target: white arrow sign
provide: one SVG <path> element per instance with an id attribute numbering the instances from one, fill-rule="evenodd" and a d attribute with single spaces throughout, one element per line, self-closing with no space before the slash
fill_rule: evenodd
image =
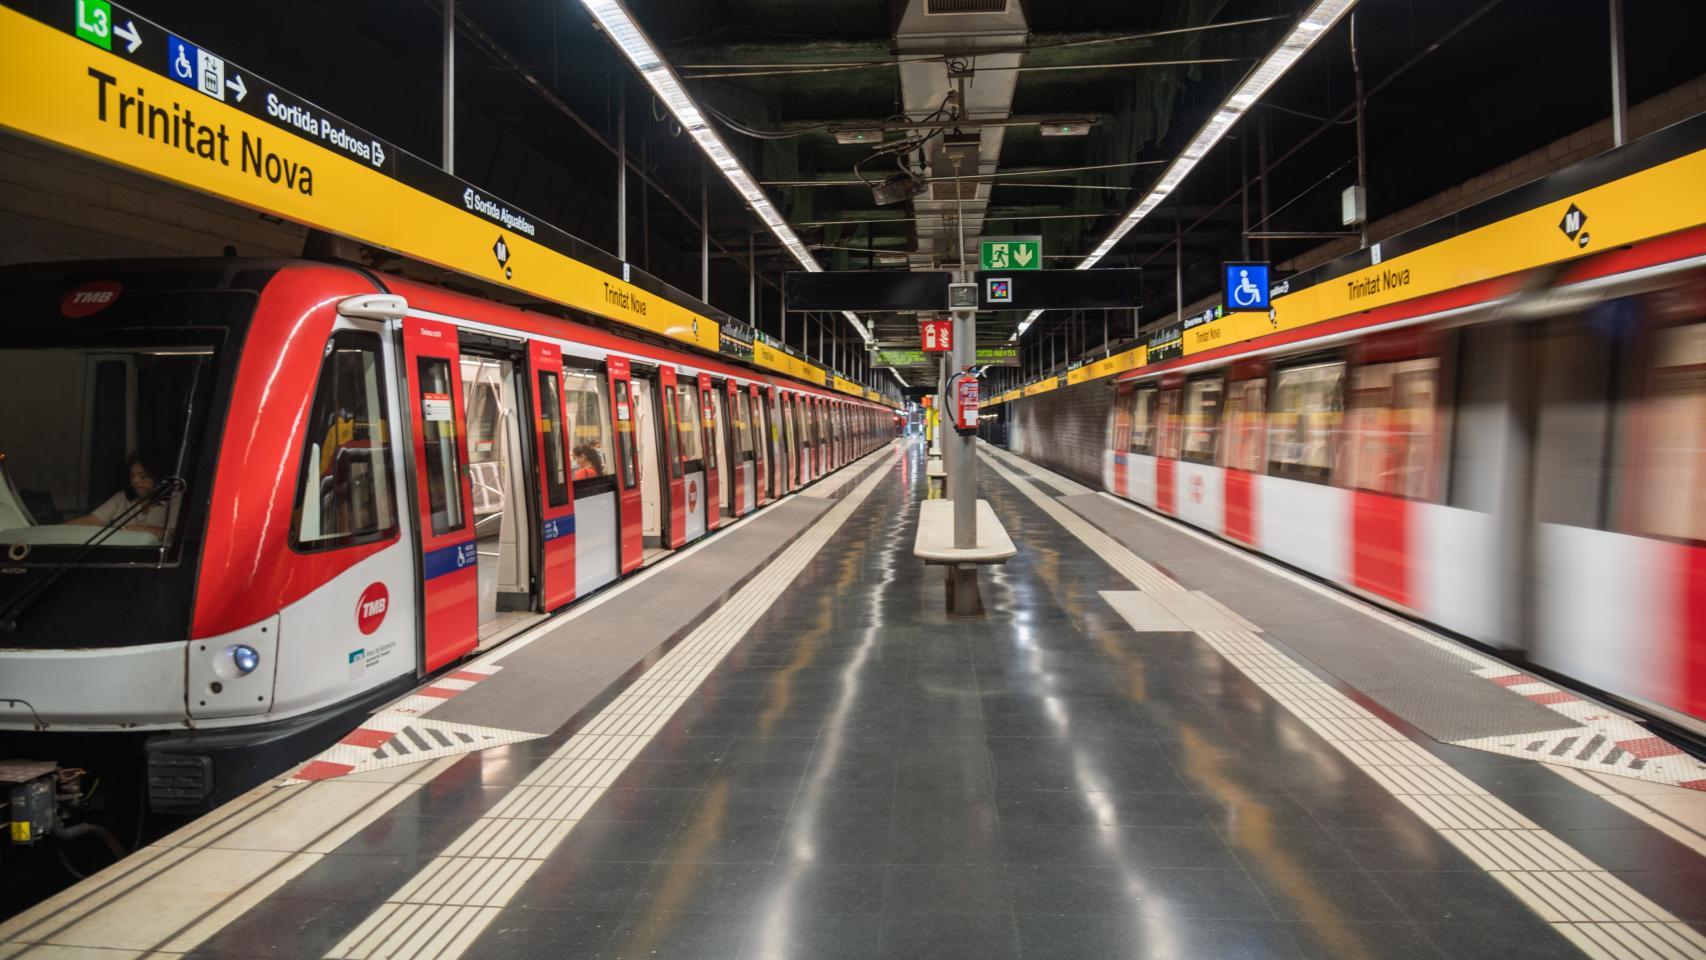
<path id="1" fill-rule="evenodd" d="M 1013 257 L 1020 266 L 1028 265 L 1032 258 L 1031 248 L 1027 245 L 1019 245 L 1017 249 L 1013 252 Z"/>
<path id="2" fill-rule="evenodd" d="M 373 141 L 372 161 L 373 165 L 377 167 L 383 165 L 386 155 L 379 141 Z"/>
<path id="3" fill-rule="evenodd" d="M 123 27 L 115 26 L 112 30 L 113 34 L 127 41 L 127 52 L 134 54 L 143 41 L 135 27 L 133 21 L 127 20 Z"/>
<path id="4" fill-rule="evenodd" d="M 232 79 L 226 81 L 226 87 L 235 92 L 235 99 L 239 102 L 243 100 L 246 95 L 246 86 L 240 75 L 234 75 Z"/>

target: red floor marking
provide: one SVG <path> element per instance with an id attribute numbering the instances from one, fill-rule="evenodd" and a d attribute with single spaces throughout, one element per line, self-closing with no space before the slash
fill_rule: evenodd
<path id="1" fill-rule="evenodd" d="M 341 776 L 348 773 L 354 769 L 353 765 L 320 760 L 314 760 L 307 764 L 294 775 L 294 779 L 308 781 L 316 781 Z"/>
<path id="2" fill-rule="evenodd" d="M 464 691 L 462 690 L 436 686 L 429 686 L 418 691 L 419 694 L 434 697 L 446 699 L 453 697 Z"/>
<path id="3" fill-rule="evenodd" d="M 477 682 L 487 679 L 490 675 L 467 670 L 457 670 L 446 675 L 446 679 L 450 679 Z"/>
<path id="4" fill-rule="evenodd" d="M 1682 751 L 1661 738 L 1655 736 L 1616 742 L 1617 746 L 1639 758 L 1647 759 L 1665 756 L 1680 755 Z"/>
<path id="5" fill-rule="evenodd" d="M 1518 674 L 1487 678 L 1492 682 L 1499 685 L 1508 687 L 1532 682 L 1536 682 L 1533 678 L 1527 675 L 1518 673 Z"/>
<path id="6" fill-rule="evenodd" d="M 1706 779 L 1697 779 L 1693 780 L 1680 782 L 1678 786 L 1689 789 L 1701 791 L 1706 791 Z"/>
<path id="7" fill-rule="evenodd" d="M 1527 698 L 1539 704 L 1546 705 L 1575 701 L 1580 699 L 1572 694 L 1561 691 L 1550 692 L 1527 695 Z"/>
<path id="8" fill-rule="evenodd" d="M 377 748 L 394 736 L 391 732 L 367 728 L 358 728 L 339 740 L 340 744 L 362 747 Z"/>

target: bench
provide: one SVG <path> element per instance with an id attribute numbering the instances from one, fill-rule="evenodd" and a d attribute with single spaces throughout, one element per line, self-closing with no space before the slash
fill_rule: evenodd
<path id="1" fill-rule="evenodd" d="M 977 547 L 954 547 L 953 500 L 926 500 L 921 502 L 914 555 L 928 564 L 947 566 L 947 599 L 949 612 L 957 616 L 973 616 L 983 612 L 977 586 L 977 567 L 984 565 L 1003 564 L 1017 553 L 1016 547 L 988 501 L 980 499 L 976 502 Z"/>

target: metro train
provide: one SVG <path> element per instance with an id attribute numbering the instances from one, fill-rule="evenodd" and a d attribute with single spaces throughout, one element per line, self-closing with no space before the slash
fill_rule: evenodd
<path id="1" fill-rule="evenodd" d="M 1611 184 L 1624 208 L 1582 203 L 1634 219 L 1655 210 L 1689 225 L 1507 274 L 1482 268 L 1485 278 L 1363 310 L 1324 310 L 1315 322 L 1151 362 L 1111 378 L 1099 460 L 1103 489 L 1457 634 L 1512 653 L 1533 666 L 1602 692 L 1695 737 L 1706 733 L 1706 231 L 1699 171 L 1706 153 L 1682 149 L 1667 157 L 1606 157 L 1603 172 L 1575 169 L 1445 231 L 1436 225 L 1419 240 L 1387 245 L 1388 255 L 1419 251 L 1437 266 L 1500 255 L 1468 234 L 1516 210 L 1533 219 L 1540 240 L 1588 240 L 1571 198 L 1596 182 Z M 1289 280 L 1284 290 L 1338 295 L 1370 271 L 1368 252 Z M 1669 191 L 1647 206 L 1639 179 L 1665 164 L 1685 164 L 1684 193 Z M 1010 413 L 1013 451 L 1047 461 L 1052 438 Z M 1698 145 L 1702 122 L 1673 132 Z M 1468 237 L 1455 254 L 1445 246 Z"/>
<path id="2" fill-rule="evenodd" d="M 891 438 L 891 409 L 737 363 L 614 334 L 576 321 L 338 263 L 228 259 L 34 264 L 0 270 L 0 311 L 9 327 L 0 351 L 0 696 L 0 759 L 25 755 L 100 772 L 88 756 L 125 742 L 155 810 L 190 811 L 214 804 L 347 731 L 349 720 L 650 562 L 847 464 Z"/>

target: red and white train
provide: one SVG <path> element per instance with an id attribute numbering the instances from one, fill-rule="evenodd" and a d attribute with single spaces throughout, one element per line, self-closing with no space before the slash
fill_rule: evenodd
<path id="1" fill-rule="evenodd" d="M 1146 365 L 1121 376 L 1111 391 L 1101 482 L 1107 490 L 1485 645 L 1519 652 L 1528 662 L 1621 699 L 1679 728 L 1706 735 L 1706 220 L 1601 251 Z M 1706 206 L 1699 179 L 1692 195 L 1659 194 L 1651 207 L 1637 178 L 1615 181 L 1627 209 L 1594 208 L 1627 217 Z M 1548 228 L 1576 190 L 1615 178 L 1577 169 L 1558 176 L 1571 182 L 1537 187 L 1509 209 L 1550 211 Z M 1010 446 L 1046 462 L 1048 438 L 1024 430 L 1025 418 L 1010 411 Z M 1343 283 L 1355 264 L 1293 279 L 1293 293 L 1311 283 Z M 1671 131 L 1697 145 L 1706 122 Z M 1697 171 L 1703 154 L 1672 150 Z M 1554 187 L 1563 198 L 1526 206 Z"/>
<path id="2" fill-rule="evenodd" d="M 892 437 L 890 409 L 726 360 L 631 339 L 586 325 L 348 266 L 313 262 L 225 260 L 39 264 L 0 271 L 0 309 L 9 327 L 0 351 L 0 673 L 0 730 L 18 754 L 83 766 L 91 753 L 145 752 L 154 808 L 200 808 L 347 730 L 348 719 L 666 553 L 842 466 Z"/>

